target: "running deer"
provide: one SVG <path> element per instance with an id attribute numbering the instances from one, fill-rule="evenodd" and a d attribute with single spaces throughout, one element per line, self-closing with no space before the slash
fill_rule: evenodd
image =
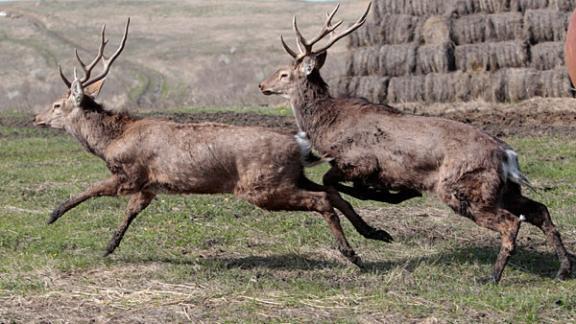
<path id="1" fill-rule="evenodd" d="M 571 274 L 571 260 L 551 219 L 546 206 L 522 195 L 520 186 L 528 184 L 527 179 L 520 172 L 517 155 L 511 147 L 502 141 L 468 125 L 446 119 L 405 114 L 390 106 L 374 104 L 362 99 L 332 98 L 327 85 L 319 73 L 327 57 L 327 50 L 338 41 L 363 25 L 370 9 L 370 4 L 362 17 L 340 34 L 335 31 L 343 22 L 332 23 L 339 5 L 329 14 L 319 34 L 311 40 L 306 40 L 300 31 L 294 16 L 293 28 L 296 35 L 298 51 L 292 50 L 281 36 L 281 44 L 293 59 L 289 66 L 281 68 L 266 79 L 259 86 L 264 95 L 278 94 L 288 98 L 297 122 L 303 132 L 308 136 L 312 146 L 321 155 L 331 160 L 331 168 L 323 178 L 325 186 L 344 187 L 340 182 L 348 181 L 361 184 L 360 196 L 363 191 L 372 192 L 374 187 L 432 193 L 457 213 L 473 220 L 476 224 L 501 233 L 501 247 L 495 263 L 491 280 L 498 283 L 509 258 L 514 251 L 521 222 L 525 221 L 538 227 L 545 233 L 549 244 L 553 247 L 560 261 L 560 267 L 557 278 L 566 279 Z M 330 39 L 322 47 L 316 44 L 329 35 Z M 346 188 L 353 194 L 356 188 Z"/>
<path id="2" fill-rule="evenodd" d="M 126 195 L 130 196 L 125 218 L 116 231 L 108 245 L 105 255 L 111 254 L 119 245 L 129 226 L 140 212 L 146 208 L 159 193 L 176 194 L 200 194 L 233 193 L 238 197 L 266 210 L 313 211 L 322 215 L 329 225 L 341 253 L 358 266 L 361 261 L 347 242 L 334 207 L 341 211 L 362 235 L 371 239 L 390 241 L 391 237 L 384 231 L 375 229 L 364 222 L 347 202 L 342 199 L 337 192 L 328 192 L 325 187 L 312 182 L 305 177 L 302 158 L 308 156 L 291 136 L 256 127 L 241 127 L 211 123 L 178 123 L 159 119 L 145 118 L 140 119 L 107 110 L 95 101 L 110 70 L 111 66 L 125 47 L 130 20 L 128 19 L 120 46 L 109 59 L 104 57 L 104 50 L 107 43 L 104 26 L 98 53 L 91 63 L 85 64 L 76 51 L 76 58 L 85 75 L 79 79 L 74 68 L 74 79 L 71 83 L 59 67 L 60 75 L 69 90 L 63 98 L 35 117 L 35 125 L 64 129 L 78 140 L 86 150 L 104 160 L 113 176 L 91 186 L 85 191 L 65 201 L 54 210 L 48 223 L 52 224 L 72 208 L 93 197 Z M 102 60 L 103 72 L 91 79 L 92 70 Z"/>

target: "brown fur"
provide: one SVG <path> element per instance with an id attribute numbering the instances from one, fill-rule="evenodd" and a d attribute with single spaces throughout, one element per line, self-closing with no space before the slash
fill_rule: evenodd
<path id="1" fill-rule="evenodd" d="M 334 98 L 330 96 L 328 89 L 319 72 L 327 56 L 326 52 L 318 54 L 310 53 L 303 58 L 297 58 L 290 66 L 282 68 L 259 85 L 264 94 L 279 94 L 288 96 L 295 116 L 301 129 L 309 136 L 314 149 L 324 156 L 332 159 L 332 167 L 323 179 L 325 184 L 340 189 L 340 182 L 349 181 L 362 184 L 366 188 L 381 188 L 432 193 L 458 213 L 471 219 L 479 225 L 500 232 L 502 240 L 501 250 L 496 262 L 492 278 L 495 282 L 499 281 L 509 257 L 514 251 L 516 237 L 520 227 L 519 217 L 523 215 L 527 221 L 541 228 L 556 251 L 561 263 L 558 278 L 565 278 L 571 273 L 571 262 L 545 206 L 522 196 L 519 186 L 508 179 L 503 168 L 503 162 L 507 162 L 506 152 L 511 149 L 507 144 L 483 132 L 468 125 L 445 119 L 404 114 L 389 106 L 372 104 L 362 99 Z"/>

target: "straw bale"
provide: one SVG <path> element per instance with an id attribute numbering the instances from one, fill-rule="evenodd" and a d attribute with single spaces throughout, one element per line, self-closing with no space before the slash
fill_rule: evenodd
<path id="1" fill-rule="evenodd" d="M 557 10 L 567 12 L 571 12 L 575 10 L 576 8 L 576 4 L 574 0 L 549 0 L 550 2 L 550 8 L 554 10 Z"/>
<path id="2" fill-rule="evenodd" d="M 451 8 L 451 5 L 454 0 L 380 0 L 377 7 L 374 9 L 379 11 L 378 16 L 382 17 L 387 14 L 404 14 L 418 16 L 443 15 Z M 480 0 L 483 1 L 498 1 L 496 0 Z"/>
<path id="3" fill-rule="evenodd" d="M 409 15 L 385 15 L 380 24 L 380 34 L 383 44 L 397 44 L 408 43 L 414 41 L 417 28 L 421 23 L 420 23 L 423 18 Z"/>
<path id="4" fill-rule="evenodd" d="M 518 12 L 511 12 L 509 13 L 500 13 L 488 15 L 486 17 L 485 41 L 491 41 L 498 42 L 512 40 L 523 40 L 527 38 L 523 28 L 523 15 Z"/>
<path id="5" fill-rule="evenodd" d="M 456 69 L 464 71 L 493 71 L 501 68 L 514 67 L 524 67 L 528 64 L 529 54 L 527 44 L 523 42 L 509 41 L 504 42 L 462 45 L 455 48 L 455 55 Z"/>
<path id="6" fill-rule="evenodd" d="M 365 98 L 371 102 L 376 103 L 384 103 L 386 100 L 389 82 L 389 77 L 368 76 L 363 77 L 355 77 L 352 83 L 354 84 L 355 89 L 349 89 L 352 96 Z"/>
<path id="7" fill-rule="evenodd" d="M 401 45 L 385 45 L 379 48 L 378 63 L 379 67 L 377 75 L 384 76 L 398 76 L 412 74 L 415 70 L 416 64 L 417 46 L 414 44 L 405 44 Z"/>
<path id="8" fill-rule="evenodd" d="M 381 29 L 378 23 L 371 22 L 367 22 L 363 27 L 358 29 L 349 35 L 349 47 L 354 48 L 377 45 L 382 43 L 381 34 Z"/>
<path id="9" fill-rule="evenodd" d="M 390 79 L 388 90 L 388 102 L 411 102 L 424 101 L 425 97 L 425 76 L 421 75 L 417 75 L 413 76 L 409 76 L 395 77 Z"/>
<path id="10" fill-rule="evenodd" d="M 416 66 L 416 74 L 441 73 L 446 73 L 455 70 L 456 67 L 454 55 L 454 47 L 452 42 L 447 42 L 440 45 L 426 45 L 418 47 L 417 51 Z"/>
<path id="11" fill-rule="evenodd" d="M 359 48 L 353 52 L 352 60 L 349 72 L 349 75 L 354 76 L 376 75 L 383 76 L 395 76 L 406 75 L 414 72 L 416 64 L 416 44 L 403 44 L 401 45 L 389 45 Z"/>
<path id="12" fill-rule="evenodd" d="M 469 101 L 477 98 L 483 96 L 486 89 L 486 84 L 488 80 L 485 73 L 466 73 L 461 71 L 447 74 L 441 73 L 436 73 L 427 75 L 425 81 L 425 102 L 442 102 L 465 101 Z"/>
<path id="13" fill-rule="evenodd" d="M 510 7 L 510 0 L 457 0 L 451 4 L 454 12 L 460 15 L 467 15 L 477 13 L 493 13 L 504 12 L 509 11 Z"/>
<path id="14" fill-rule="evenodd" d="M 511 0 L 511 5 L 510 5 L 512 10 L 517 11 L 525 12 L 526 10 L 533 9 L 546 9 L 549 5 L 550 0 Z"/>
<path id="15" fill-rule="evenodd" d="M 379 45 L 382 44 L 401 44 L 411 42 L 415 40 L 416 30 L 419 25 L 422 18 L 408 15 L 390 15 L 388 14 L 383 16 L 382 20 L 377 22 L 367 22 L 364 27 L 358 29 L 350 35 L 349 46 L 354 48 L 358 47 Z"/>
<path id="16" fill-rule="evenodd" d="M 560 41 L 564 40 L 568 24 L 569 13 L 543 9 L 541 10 L 527 10 L 524 16 L 524 29 L 529 38 L 529 39 L 532 44 L 549 41 Z"/>
<path id="17" fill-rule="evenodd" d="M 560 68 L 544 71 L 539 71 L 532 69 L 506 69 L 499 72 L 505 80 L 505 97 L 503 101 L 509 101 L 511 102 L 523 100 L 536 96 L 547 97 L 563 97 L 570 96 L 570 83 L 565 69 Z"/>
<path id="18" fill-rule="evenodd" d="M 564 46 L 563 42 L 545 42 L 534 45 L 530 48 L 530 52 L 531 62 L 530 67 L 539 70 L 546 70 L 553 69 L 557 67 L 561 67 L 565 65 L 564 58 Z"/>
<path id="19" fill-rule="evenodd" d="M 452 27 L 451 29 L 453 40 L 457 45 L 478 43 L 479 42 L 484 42 L 486 38 L 486 15 L 480 14 L 475 14 L 473 15 L 463 16 L 459 18 L 452 21 Z"/>
<path id="20" fill-rule="evenodd" d="M 423 40 L 425 44 L 441 44 L 446 43 L 451 41 L 450 30 L 450 20 L 442 16 L 433 16 L 425 20 L 423 24 L 421 32 Z"/>
<path id="21" fill-rule="evenodd" d="M 352 53 L 350 64 L 348 68 L 348 75 L 353 76 L 359 76 L 375 74 L 377 73 L 379 68 L 378 64 L 379 58 L 378 59 L 379 51 L 379 47 L 363 47 L 355 50 Z"/>

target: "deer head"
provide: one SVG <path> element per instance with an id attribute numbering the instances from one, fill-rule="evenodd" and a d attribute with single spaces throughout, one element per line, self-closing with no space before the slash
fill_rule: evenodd
<path id="1" fill-rule="evenodd" d="M 35 116 L 34 125 L 39 126 L 45 126 L 55 128 L 64 128 L 67 124 L 69 117 L 81 112 L 82 110 L 90 108 L 95 99 L 99 93 L 113 63 L 123 50 L 126 43 L 130 20 L 128 19 L 126 25 L 124 35 L 119 47 L 109 59 L 104 56 L 104 49 L 108 42 L 105 35 L 106 25 L 103 26 L 101 34 L 101 41 L 98 53 L 90 64 L 85 64 L 79 55 L 76 48 L 75 55 L 78 62 L 84 73 L 83 78 L 79 78 L 74 67 L 74 78 L 71 83 L 63 72 L 59 65 L 59 72 L 62 80 L 68 89 L 63 97 L 52 104 L 49 108 Z M 101 61 L 103 62 L 103 69 L 101 73 L 95 77 L 90 79 L 93 68 Z"/>
<path id="2" fill-rule="evenodd" d="M 325 63 L 327 55 L 327 50 L 339 40 L 353 32 L 364 24 L 371 7 L 371 3 L 369 3 L 365 12 L 354 24 L 342 32 L 337 34 L 335 31 L 344 22 L 341 20 L 333 24 L 332 21 L 340 6 L 339 3 L 332 12 L 327 13 L 327 18 L 318 35 L 310 40 L 306 40 L 298 28 L 296 16 L 293 19 L 293 28 L 297 38 L 297 43 L 298 53 L 289 47 L 284 40 L 283 36 L 280 37 L 282 45 L 285 50 L 293 59 L 291 64 L 285 67 L 279 69 L 266 79 L 260 83 L 259 87 L 263 94 L 268 95 L 278 94 L 288 97 L 296 90 L 299 80 L 305 80 L 311 78 L 319 78 L 319 71 Z M 313 46 L 330 34 L 329 43 L 313 50 Z"/>

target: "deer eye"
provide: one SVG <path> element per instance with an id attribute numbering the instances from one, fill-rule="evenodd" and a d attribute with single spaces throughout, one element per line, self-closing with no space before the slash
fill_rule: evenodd
<path id="1" fill-rule="evenodd" d="M 289 76 L 288 73 L 284 72 L 282 73 L 281 73 L 280 77 L 283 78 L 287 78 Z"/>
<path id="2" fill-rule="evenodd" d="M 56 104 L 55 103 L 54 108 L 59 108 L 62 106 L 60 104 Z"/>

